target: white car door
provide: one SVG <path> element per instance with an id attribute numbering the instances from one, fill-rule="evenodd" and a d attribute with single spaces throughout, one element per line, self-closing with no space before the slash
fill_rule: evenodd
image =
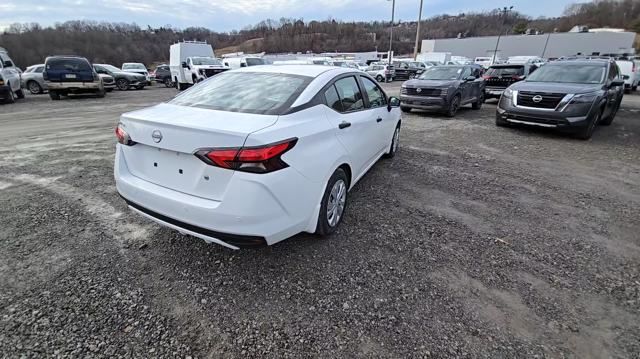
<path id="1" fill-rule="evenodd" d="M 393 134 L 396 124 L 393 120 L 393 117 L 387 106 L 387 99 L 384 92 L 380 86 L 366 76 L 360 76 L 362 83 L 363 92 L 365 93 L 367 101 L 367 105 L 371 110 L 376 120 L 376 126 L 375 126 L 378 142 L 378 152 L 386 151 L 390 146 Z"/>
<path id="2" fill-rule="evenodd" d="M 334 84 L 325 91 L 325 97 L 328 107 L 326 111 L 328 120 L 335 126 L 335 132 L 339 140 L 347 150 L 351 159 L 355 180 L 361 177 L 375 159 L 376 155 L 379 151 L 379 138 L 375 110 L 365 108 L 364 98 L 355 76 L 349 76 L 336 80 Z"/>

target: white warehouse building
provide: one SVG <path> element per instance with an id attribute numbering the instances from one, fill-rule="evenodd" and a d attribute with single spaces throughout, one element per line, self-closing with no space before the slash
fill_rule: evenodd
<path id="1" fill-rule="evenodd" d="M 547 58 L 556 58 L 580 54 L 584 55 L 622 53 L 634 53 L 633 44 L 636 36 L 635 32 L 615 31 L 600 31 L 596 32 L 580 32 L 555 33 L 536 35 L 515 35 L 501 36 L 496 57 L 505 58 L 512 56 L 539 56 Z M 479 56 L 492 56 L 496 48 L 497 36 L 489 36 L 485 37 L 437 39 L 433 40 L 422 40 L 421 53 L 436 52 L 447 52 L 454 55 L 472 58 Z"/>

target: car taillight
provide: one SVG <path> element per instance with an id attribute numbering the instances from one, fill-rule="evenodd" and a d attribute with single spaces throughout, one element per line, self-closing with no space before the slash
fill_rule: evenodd
<path id="1" fill-rule="evenodd" d="M 482 78 L 486 80 L 490 79 L 492 77 L 488 75 L 483 75 Z"/>
<path id="2" fill-rule="evenodd" d="M 121 126 L 119 123 L 115 130 L 115 132 L 118 142 L 123 145 L 130 146 L 134 145 L 137 143 L 136 142 L 132 140 L 128 134 Z"/>
<path id="3" fill-rule="evenodd" d="M 203 149 L 196 152 L 195 155 L 204 162 L 210 165 L 228 169 L 254 173 L 268 173 L 289 167 L 281 158 L 281 156 L 296 145 L 298 138 L 294 138 L 279 142 L 262 146 L 233 148 Z"/>
<path id="4" fill-rule="evenodd" d="M 522 80 L 526 77 L 524 76 L 513 76 L 513 79 L 518 80 Z"/>

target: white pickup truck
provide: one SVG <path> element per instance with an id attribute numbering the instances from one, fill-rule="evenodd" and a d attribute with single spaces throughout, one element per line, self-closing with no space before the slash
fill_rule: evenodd
<path id="1" fill-rule="evenodd" d="M 617 59 L 616 63 L 620 71 L 621 76 L 625 82 L 625 92 L 636 91 L 640 80 L 640 60 L 628 59 Z"/>
<path id="2" fill-rule="evenodd" d="M 229 67 L 224 65 L 220 60 L 215 58 L 212 46 L 204 42 L 190 41 L 176 43 L 170 46 L 170 66 L 171 76 L 178 90 L 184 90 L 200 81 L 224 71 L 229 70 Z"/>

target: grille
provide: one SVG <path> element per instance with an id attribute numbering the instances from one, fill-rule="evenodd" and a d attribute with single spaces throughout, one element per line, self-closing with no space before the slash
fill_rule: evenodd
<path id="1" fill-rule="evenodd" d="M 204 69 L 204 74 L 208 77 L 210 77 L 222 72 L 226 70 L 224 69 Z"/>
<path id="2" fill-rule="evenodd" d="M 442 89 L 436 88 L 435 89 L 431 88 L 432 89 L 426 88 L 421 88 L 419 93 L 417 88 L 402 88 L 401 90 L 401 94 L 415 96 L 420 96 L 439 97 L 442 95 L 443 91 Z"/>
<path id="3" fill-rule="evenodd" d="M 529 92 L 523 91 L 518 93 L 518 105 L 523 106 L 537 108 L 552 109 L 556 108 L 562 99 L 564 98 L 565 94 L 553 93 Z M 542 100 L 537 102 L 532 99 L 537 96 L 541 96 Z"/>

